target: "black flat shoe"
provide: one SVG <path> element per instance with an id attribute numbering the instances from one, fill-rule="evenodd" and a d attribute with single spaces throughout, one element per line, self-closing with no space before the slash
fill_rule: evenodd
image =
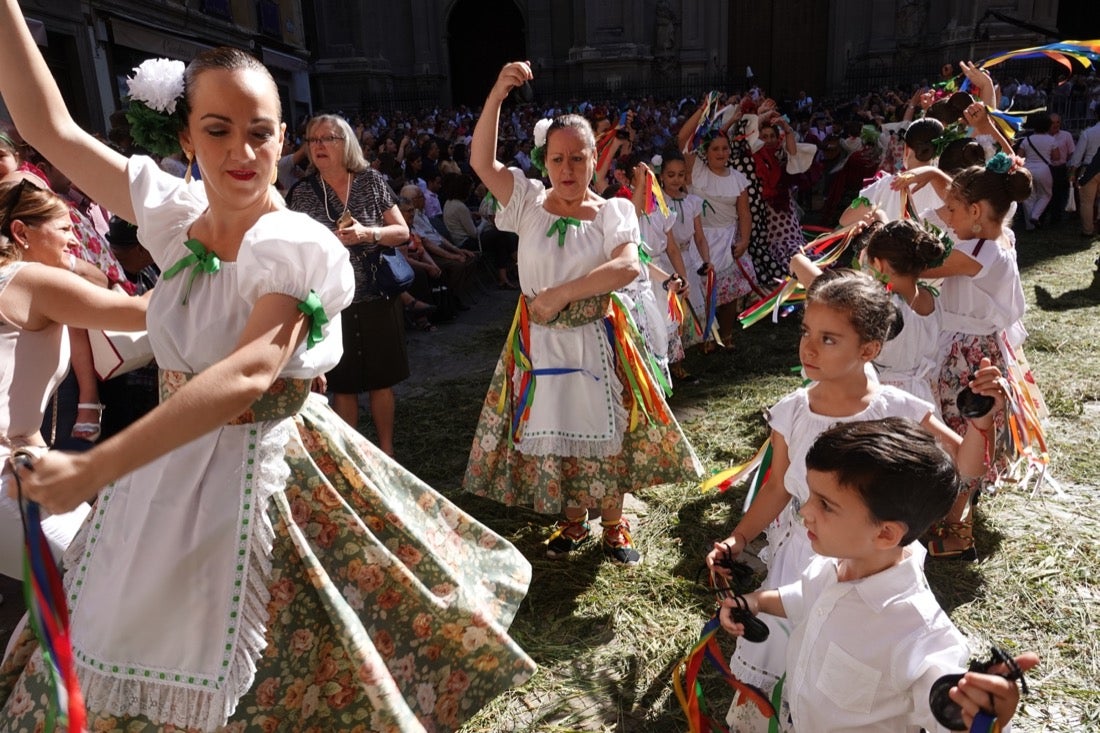
<path id="1" fill-rule="evenodd" d="M 437 310 L 437 305 L 416 301 L 413 303 L 405 306 L 405 312 L 412 316 L 420 316 L 432 313 Z"/>

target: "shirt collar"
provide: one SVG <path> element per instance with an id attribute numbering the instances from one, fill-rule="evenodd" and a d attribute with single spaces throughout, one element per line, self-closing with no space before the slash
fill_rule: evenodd
<path id="1" fill-rule="evenodd" d="M 915 541 L 905 548 L 905 556 L 899 564 L 875 574 L 849 583 L 867 605 L 876 612 L 881 611 L 897 598 L 911 596 L 914 589 L 927 590 L 928 584 L 923 569 L 926 551 L 919 541 Z"/>

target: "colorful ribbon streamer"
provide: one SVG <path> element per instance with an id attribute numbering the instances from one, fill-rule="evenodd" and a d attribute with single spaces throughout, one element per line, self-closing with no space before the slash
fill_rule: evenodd
<path id="1" fill-rule="evenodd" d="M 703 333 L 703 340 L 713 340 L 720 346 L 724 346 L 719 334 L 716 317 L 718 294 L 716 284 L 716 275 L 712 267 L 707 273 L 705 285 L 705 296 L 706 318 Z"/>
<path id="2" fill-rule="evenodd" d="M 629 414 L 629 430 L 634 430 L 644 418 L 648 423 L 670 424 L 672 418 L 664 397 L 671 394 L 671 386 L 651 354 L 638 344 L 643 342 L 636 325 L 622 301 L 613 293 L 610 298 L 609 312 L 602 320 L 617 363 L 621 367 L 627 388 L 624 398 Z M 513 445 L 521 440 L 523 428 L 530 414 L 538 377 L 588 372 L 582 368 L 562 367 L 534 369 L 530 354 L 530 317 L 526 299 L 521 296 L 506 341 L 508 347 L 504 356 L 504 382 L 496 407 L 498 415 L 509 411 L 511 424 L 510 437 Z M 518 387 L 514 386 L 516 370 L 521 371 Z"/>
<path id="3" fill-rule="evenodd" d="M 651 214 L 656 210 L 660 210 L 663 216 L 668 217 L 670 212 L 662 190 L 656 177 L 651 170 L 646 168 L 646 180 L 645 184 L 648 192 L 647 194 L 645 214 Z"/>
<path id="4" fill-rule="evenodd" d="M 764 319 L 770 312 L 773 322 L 778 322 L 779 317 L 791 311 L 784 307 L 789 303 L 805 300 L 805 291 L 796 279 L 788 276 L 772 291 L 765 297 L 745 309 L 738 317 L 744 329 Z M 849 247 L 856 230 L 854 224 L 841 229 L 820 235 L 804 247 L 804 252 L 819 267 L 823 269 L 836 262 Z"/>
<path id="5" fill-rule="evenodd" d="M 638 345 L 641 340 L 637 327 L 625 306 L 616 294 L 612 292 L 610 313 L 603 319 L 608 339 L 626 378 L 630 400 L 628 430 L 634 431 L 644 417 L 648 423 L 670 424 L 672 418 L 663 396 L 671 394 L 671 387 L 648 351 Z"/>
<path id="6" fill-rule="evenodd" d="M 670 287 L 668 291 L 667 299 L 668 315 L 671 322 L 677 325 L 678 328 L 682 328 L 684 320 L 684 309 L 679 295 Z"/>
<path id="7" fill-rule="evenodd" d="M 701 484 L 701 490 L 705 492 L 717 488 L 719 492 L 724 492 L 749 476 L 755 471 L 759 474 L 762 467 L 766 471 L 770 466 L 772 451 L 771 441 L 769 436 L 749 460 L 743 463 L 718 472 L 712 475 Z"/>
<path id="8" fill-rule="evenodd" d="M 216 254 L 206 249 L 202 243 L 195 239 L 189 239 L 183 244 L 190 250 L 192 254 L 185 256 L 178 261 L 162 275 L 163 280 L 169 280 L 184 270 L 190 267 L 191 271 L 190 275 L 181 304 L 186 306 L 195 278 L 201 273 L 213 274 L 219 271 L 221 262 Z"/>
<path id="9" fill-rule="evenodd" d="M 723 679 L 738 695 L 738 704 L 753 703 L 764 718 L 774 718 L 776 714 L 775 708 L 763 691 L 736 678 L 727 664 L 715 638 L 720 625 L 717 613 L 703 627 L 699 640 L 674 669 L 672 678 L 674 691 L 687 720 L 690 733 L 725 732 L 726 728 L 708 710 L 702 686 L 697 679 L 704 660 L 720 673 Z"/>
<path id="10" fill-rule="evenodd" d="M 51 703 L 46 712 L 45 731 L 51 733 L 59 727 L 73 733 L 83 733 L 86 726 L 86 714 L 75 667 L 69 628 L 69 619 L 61 577 L 41 525 L 41 512 L 38 504 L 23 498 L 21 481 L 15 472 L 21 520 L 24 534 L 24 598 L 30 625 L 40 643 L 44 663 L 49 670 Z M 30 457 L 17 452 L 14 460 L 30 466 Z"/>

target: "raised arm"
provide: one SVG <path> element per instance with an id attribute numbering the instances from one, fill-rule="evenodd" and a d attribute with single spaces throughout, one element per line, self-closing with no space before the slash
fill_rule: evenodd
<path id="1" fill-rule="evenodd" d="M 687 147 L 696 128 L 701 118 L 704 108 L 705 101 L 697 109 L 688 119 L 684 121 L 677 134 L 678 145 L 682 152 L 686 155 L 690 152 Z M 690 173 L 690 164 L 688 168 Z"/>
<path id="2" fill-rule="evenodd" d="M 122 218 L 132 222 L 135 218 L 129 192 L 129 184 L 126 171 L 127 159 L 79 127 L 67 109 L 58 87 L 32 37 L 16 0 L 0 0 L 0 79 L 0 95 L 8 108 L 17 129 L 24 140 L 50 161 L 55 161 L 68 178 L 91 198 Z"/>
<path id="3" fill-rule="evenodd" d="M 470 166 L 503 207 L 507 205 L 512 194 L 514 182 L 511 173 L 496 157 L 500 109 L 509 91 L 534 78 L 529 64 L 526 60 L 507 63 L 502 69 L 486 100 L 475 127 L 470 147 Z"/>

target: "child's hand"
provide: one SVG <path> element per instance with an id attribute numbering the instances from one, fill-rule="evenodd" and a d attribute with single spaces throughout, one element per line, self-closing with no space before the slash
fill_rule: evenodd
<path id="1" fill-rule="evenodd" d="M 974 393 L 994 398 L 995 402 L 994 406 L 987 414 L 980 418 L 974 418 L 970 421 L 980 429 L 987 429 L 992 426 L 996 414 L 1004 409 L 1007 386 L 998 367 L 992 365 L 989 357 L 983 357 L 978 368 L 967 385 Z"/>
<path id="2" fill-rule="evenodd" d="M 990 668 L 988 673 L 969 672 L 964 675 L 957 686 L 952 688 L 949 693 L 950 698 L 961 707 L 964 721 L 969 729 L 974 718 L 980 710 L 994 713 L 1002 727 L 1008 724 L 1016 711 L 1020 695 L 1019 688 L 1016 681 L 999 675 L 1008 672 L 1007 665 L 1001 664 Z M 1025 672 L 1035 667 L 1039 662 L 1038 655 L 1028 652 L 1014 658 L 1020 670 Z"/>
<path id="3" fill-rule="evenodd" d="M 726 597 L 721 602 L 721 607 L 719 611 L 719 620 L 723 628 L 732 635 L 739 637 L 746 637 L 746 641 L 759 642 L 767 638 L 768 632 L 766 625 L 754 618 L 760 613 L 758 593 L 754 592 L 741 596 Z"/>
<path id="4" fill-rule="evenodd" d="M 725 565 L 740 556 L 747 546 L 747 542 L 739 532 L 735 533 L 725 540 L 720 542 L 715 542 L 712 549 L 706 556 L 706 564 L 709 570 L 729 579 L 733 572 Z"/>

